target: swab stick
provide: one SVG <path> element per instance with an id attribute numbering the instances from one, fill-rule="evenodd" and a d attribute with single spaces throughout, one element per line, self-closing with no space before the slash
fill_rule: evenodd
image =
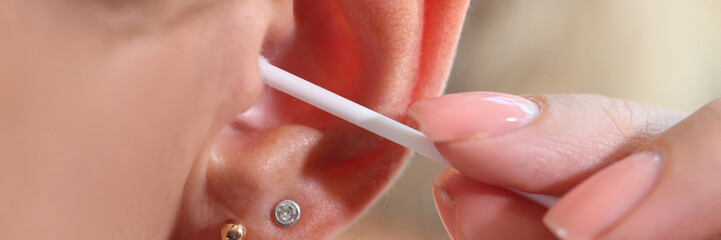
<path id="1" fill-rule="evenodd" d="M 260 70 L 264 80 L 265 84 L 347 121 L 436 161 L 452 168 L 435 147 L 433 143 L 422 133 L 416 130 L 367 108 L 296 76 L 270 64 L 265 58 L 261 58 L 259 62 Z M 552 196 L 525 193 L 508 188 L 513 191 L 547 207 L 552 205 L 557 199 Z"/>

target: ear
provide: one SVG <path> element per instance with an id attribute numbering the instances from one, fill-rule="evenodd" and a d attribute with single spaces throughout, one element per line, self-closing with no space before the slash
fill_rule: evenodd
<path id="1" fill-rule="evenodd" d="M 220 225 L 224 222 L 236 222 L 246 226 L 251 239 L 319 239 L 334 233 L 357 217 L 379 196 L 401 169 L 410 154 L 406 149 L 275 90 L 265 88 L 254 106 L 225 128 L 213 147 L 212 159 L 204 166 L 195 166 L 203 171 L 189 178 L 186 188 L 186 198 L 176 236 L 194 239 L 212 239 L 219 236 Z M 293 16 L 292 26 L 268 31 L 262 54 L 279 67 L 392 118 L 408 123 L 406 112 L 409 105 L 417 100 L 440 94 L 447 79 L 469 0 L 389 1 L 355 0 L 351 1 L 326 1 L 294 1 L 293 11 L 278 16 Z M 272 212 L 275 205 L 284 199 L 292 199 L 300 205 L 302 212 L 300 220 L 291 227 L 281 227 L 273 221 Z"/>

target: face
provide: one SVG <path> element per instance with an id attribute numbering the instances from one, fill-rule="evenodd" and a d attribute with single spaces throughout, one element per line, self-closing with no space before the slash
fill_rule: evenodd
<path id="1" fill-rule="evenodd" d="M 438 94 L 446 81 L 467 1 L 394 1 L 390 3 L 371 1 L 218 1 L 196 0 L 171 1 L 59 0 L 7 0 L 0 2 L 0 104 L 0 230 L 2 238 L 21 239 L 27 234 L 51 225 L 53 237 L 63 239 L 166 239 L 218 239 L 221 223 L 230 222 L 245 224 L 254 239 L 321 238 L 336 231 L 361 213 L 393 179 L 409 154 L 406 150 L 285 95 L 262 86 L 257 67 L 258 56 L 264 55 L 277 65 L 337 93 L 404 122 L 406 107 L 415 100 Z M 274 205 L 284 199 L 294 199 L 303 209 L 303 219 L 289 229 L 275 225 L 270 215 Z"/>

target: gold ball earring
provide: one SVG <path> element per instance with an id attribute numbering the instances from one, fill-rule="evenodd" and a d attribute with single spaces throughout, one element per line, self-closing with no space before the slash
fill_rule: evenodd
<path id="1" fill-rule="evenodd" d="M 221 232 L 221 239 L 224 240 L 244 240 L 247 234 L 246 228 L 242 225 L 238 224 L 225 224 L 222 229 Z"/>

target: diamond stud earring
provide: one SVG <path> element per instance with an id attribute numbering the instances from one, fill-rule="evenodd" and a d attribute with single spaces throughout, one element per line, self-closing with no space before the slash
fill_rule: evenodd
<path id="1" fill-rule="evenodd" d="M 299 219 L 301 214 L 299 205 L 295 202 L 291 200 L 284 200 L 277 204 L 274 210 L 274 217 L 276 222 L 280 225 L 285 227 L 289 227 L 295 224 Z"/>
<path id="2" fill-rule="evenodd" d="M 244 240 L 247 234 L 246 229 L 243 225 L 237 224 L 225 224 L 222 229 L 221 232 L 221 240 Z"/>

